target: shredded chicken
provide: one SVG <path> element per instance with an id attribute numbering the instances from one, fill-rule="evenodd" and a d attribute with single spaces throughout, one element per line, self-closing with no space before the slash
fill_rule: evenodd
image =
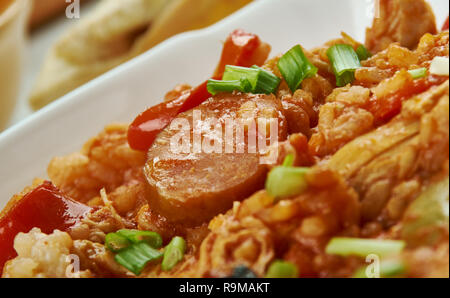
<path id="1" fill-rule="evenodd" d="M 366 45 L 371 52 L 378 52 L 383 50 L 392 43 L 399 42 L 401 46 L 412 49 L 416 47 L 421 37 L 426 33 L 436 34 L 436 28 L 435 19 L 431 7 L 423 0 L 379 0 L 379 6 L 378 15 L 375 16 L 373 24 L 371 28 L 367 29 L 366 36 Z"/>
<path id="2" fill-rule="evenodd" d="M 416 173 L 421 173 L 430 175 L 442 169 L 444 161 L 448 159 L 449 143 L 448 126 L 449 118 L 448 114 L 449 108 L 449 85 L 448 81 L 440 86 L 433 88 L 406 103 L 401 114 L 393 121 L 364 136 L 355 139 L 336 153 L 330 160 L 328 164 L 330 168 L 340 172 L 360 194 L 362 202 L 362 215 L 365 220 L 373 220 L 378 216 L 392 195 L 393 188 L 405 179 L 413 178 Z"/>

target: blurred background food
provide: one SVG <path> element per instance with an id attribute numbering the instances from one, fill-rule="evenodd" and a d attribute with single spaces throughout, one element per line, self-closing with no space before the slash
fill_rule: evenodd
<path id="1" fill-rule="evenodd" d="M 20 90 L 20 94 L 7 95 L 10 103 L 7 110 L 4 96 L 0 97 L 0 116 L 3 112 L 4 127 L 13 106 L 12 102 L 19 97 L 19 101 L 12 119 L 8 124 L 16 123 L 33 112 L 109 70 L 146 51 L 168 38 L 182 32 L 206 27 L 218 21 L 251 2 L 252 0 L 80 0 L 0 0 L 0 13 L 15 2 L 24 2 L 26 7 L 20 11 L 25 15 L 29 9 L 28 25 L 30 41 L 27 50 L 24 76 L 22 76 L 22 88 L 15 87 L 16 93 Z M 2 66 L 0 70 L 0 78 L 12 73 Z M 0 30 L 0 50 L 5 42 Z M 10 48 L 7 54 L 0 54 L 0 59 L 12 53 Z M 26 25 L 24 21 L 21 27 L 24 31 Z M 76 13 L 79 6 L 79 18 Z"/>
<path id="2" fill-rule="evenodd" d="M 63 11 L 64 11 L 67 6 L 66 0 L 33 0 L 33 9 L 29 17 L 29 23 L 32 28 L 36 28 L 37 26 L 41 25 L 52 18 L 56 16 Z"/>
<path id="3" fill-rule="evenodd" d="M 14 108 L 16 99 L 19 93 L 21 73 L 25 44 L 25 27 L 28 9 L 27 8 L 27 0 L 0 0 L 0 132 L 7 124 Z"/>

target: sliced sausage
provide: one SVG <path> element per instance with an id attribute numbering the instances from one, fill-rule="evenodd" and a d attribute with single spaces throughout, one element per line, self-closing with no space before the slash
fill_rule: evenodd
<path id="1" fill-rule="evenodd" d="M 273 96 L 263 95 L 247 95 L 237 93 L 233 94 L 220 94 L 210 99 L 195 109 L 179 115 L 158 137 L 148 154 L 148 160 L 144 169 L 151 191 L 149 202 L 150 208 L 161 214 L 174 222 L 182 222 L 187 225 L 195 225 L 208 220 L 218 214 L 231 208 L 234 201 L 242 200 L 258 190 L 263 188 L 267 172 L 267 166 L 261 163 L 261 155 L 258 151 L 251 153 L 248 146 L 249 126 L 245 126 L 258 118 L 272 118 L 277 120 L 276 125 L 278 130 L 277 139 L 284 140 L 287 136 L 287 128 L 280 101 Z M 244 125 L 244 142 L 236 142 L 236 130 L 231 138 L 225 138 L 225 124 L 227 119 Z M 222 151 L 208 152 L 207 148 L 203 146 L 201 152 L 194 151 L 194 129 L 194 125 L 197 132 L 204 128 L 201 140 L 210 144 L 219 144 Z M 180 152 L 179 146 L 174 149 L 174 144 L 183 144 L 173 141 L 182 131 L 188 138 L 190 142 L 188 151 Z M 221 128 L 213 132 L 209 131 L 211 125 L 209 121 L 213 118 L 217 119 L 216 125 Z M 178 127 L 174 130 L 174 125 L 183 121 L 189 123 L 188 129 L 183 130 Z M 200 112 L 202 121 L 193 120 L 194 114 Z M 258 133 L 267 128 L 260 125 L 257 129 Z M 243 152 L 236 150 L 244 148 Z M 224 147 L 227 142 L 228 150 Z M 213 143 L 213 139 L 218 142 Z"/>

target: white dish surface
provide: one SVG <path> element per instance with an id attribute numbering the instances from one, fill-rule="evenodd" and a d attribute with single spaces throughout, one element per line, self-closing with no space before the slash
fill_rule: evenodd
<path id="1" fill-rule="evenodd" d="M 0 134 L 0 209 L 4 206 L 11 196 L 31 184 L 33 179 L 37 177 L 45 178 L 48 163 L 54 157 L 78 151 L 85 142 L 102 130 L 105 125 L 115 122 L 129 122 L 147 107 L 157 104 L 161 101 L 165 93 L 181 82 L 194 85 L 203 81 L 210 76 L 219 59 L 223 40 L 237 27 L 259 35 L 261 39 L 272 45 L 272 55 L 280 53 L 299 43 L 308 48 L 318 46 L 329 40 L 340 36 L 343 30 L 360 41 L 364 41 L 365 29 L 372 21 L 371 10 L 372 0 L 259 0 L 215 25 L 206 29 L 182 34 L 170 39 L 144 54 L 92 81 L 51 104 L 20 123 Z M 443 23 L 449 12 L 449 2 L 441 0 L 429 1 L 433 7 L 439 24 Z"/>

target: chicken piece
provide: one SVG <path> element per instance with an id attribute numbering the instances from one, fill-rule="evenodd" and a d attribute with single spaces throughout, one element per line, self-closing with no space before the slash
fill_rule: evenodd
<path id="1" fill-rule="evenodd" d="M 318 131 L 312 135 L 309 145 L 311 154 L 322 157 L 333 154 L 345 144 L 355 138 L 369 131 L 373 128 L 373 115 L 364 109 L 352 107 L 347 107 L 340 103 L 327 103 L 320 108 Z"/>
<path id="2" fill-rule="evenodd" d="M 416 47 L 421 37 L 426 33 L 434 34 L 437 32 L 435 18 L 431 8 L 424 0 L 379 0 L 379 10 L 377 10 L 378 16 L 375 16 L 372 27 L 367 29 L 366 34 L 366 45 L 369 50 L 375 53 L 383 50 L 388 47 L 391 43 L 398 42 L 403 46 L 412 49 Z"/>
<path id="3" fill-rule="evenodd" d="M 261 95 L 246 95 L 235 93 L 215 96 L 195 109 L 182 114 L 173 121 L 171 125 L 161 133 L 148 153 L 148 160 L 145 167 L 145 173 L 150 186 L 149 207 L 173 222 L 183 222 L 186 226 L 199 224 L 230 208 L 233 201 L 240 201 L 264 186 L 267 169 L 261 158 L 265 152 L 258 143 L 258 150 L 253 151 L 248 141 L 251 135 L 267 136 L 264 140 L 273 137 L 275 142 L 285 140 L 287 136 L 286 121 L 282 113 L 281 102 L 273 96 Z M 278 133 L 272 132 L 267 125 L 257 125 L 257 129 L 251 129 L 260 119 L 274 119 L 272 126 Z M 235 123 L 230 131 L 228 123 Z M 244 135 L 244 139 L 233 136 Z"/>
<path id="4" fill-rule="evenodd" d="M 121 229 L 131 229 L 135 228 L 135 224 L 119 216 L 118 214 L 112 206 L 107 206 L 100 208 L 96 208 L 93 212 L 88 214 L 79 224 L 71 228 L 68 232 L 73 240 L 88 240 L 93 242 L 104 243 L 106 234 L 114 232 Z"/>
<path id="5" fill-rule="evenodd" d="M 223 216 L 214 220 L 211 227 L 212 231 L 202 243 L 199 254 L 199 258 L 194 271 L 196 277 L 224 277 L 229 276 L 234 268 L 240 265 L 244 265 L 250 268 L 259 276 L 264 276 L 265 270 L 275 255 L 274 249 L 273 236 L 270 230 L 262 221 L 254 217 L 249 216 L 239 220 L 232 216 Z"/>
<path id="6" fill-rule="evenodd" d="M 380 213 L 391 196 L 393 188 L 406 179 L 410 178 L 419 173 L 423 176 L 430 175 L 440 170 L 449 155 L 449 132 L 448 128 L 449 118 L 449 85 L 448 81 L 441 85 L 433 88 L 426 92 L 411 99 L 405 103 L 401 114 L 389 123 L 368 134 L 361 136 L 345 146 L 329 160 L 328 166 L 341 174 L 360 195 L 363 219 L 367 221 L 374 220 Z"/>
<path id="7" fill-rule="evenodd" d="M 309 142 L 309 149 L 312 155 L 323 157 L 334 153 L 347 143 L 357 137 L 369 131 L 373 128 L 374 117 L 371 113 L 360 107 L 364 106 L 369 101 L 370 95 L 370 90 L 359 86 L 336 88 L 327 98 L 327 103 L 320 107 L 319 122 L 317 127 Z"/>
<path id="8" fill-rule="evenodd" d="M 79 263 L 80 267 L 91 273 L 92 277 L 129 277 L 135 276 L 125 268 L 116 262 L 114 258 L 114 253 L 110 252 L 104 245 L 86 240 L 74 240 L 72 252 L 79 257 Z"/>

